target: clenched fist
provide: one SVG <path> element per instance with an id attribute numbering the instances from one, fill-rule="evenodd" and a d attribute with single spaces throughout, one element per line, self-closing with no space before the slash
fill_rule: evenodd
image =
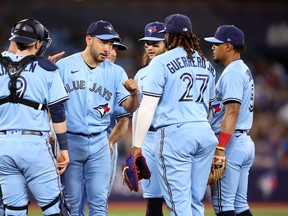
<path id="1" fill-rule="evenodd" d="M 138 86 L 135 80 L 130 78 L 131 79 L 126 80 L 123 84 L 122 82 L 123 86 L 127 89 L 126 90 L 130 92 L 131 96 L 135 96 L 138 95 Z"/>

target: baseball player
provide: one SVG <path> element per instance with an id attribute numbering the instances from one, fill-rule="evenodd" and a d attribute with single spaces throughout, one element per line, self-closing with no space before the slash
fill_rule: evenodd
<path id="1" fill-rule="evenodd" d="M 128 129 L 129 123 L 129 116 L 130 114 L 125 111 L 125 109 L 117 104 L 115 107 L 115 110 L 110 110 L 114 112 L 112 113 L 111 114 L 111 121 L 110 125 L 107 129 L 107 133 L 109 142 L 111 157 L 111 165 L 112 169 L 110 178 L 109 183 L 109 188 L 108 197 L 110 194 L 115 180 L 116 174 L 118 154 L 118 144 L 117 142 L 123 138 L 125 136 Z M 128 49 L 127 46 L 119 42 L 114 41 L 112 49 L 107 58 L 110 62 L 114 63 L 116 60 L 119 49 L 121 51 L 125 51 Z M 86 214 L 86 202 L 87 200 L 86 193 L 83 193 L 81 202 L 82 204 L 82 212 L 79 212 L 79 216 L 85 216 Z M 85 184 L 82 186 L 85 187 Z M 83 190 L 86 191 L 86 189 Z"/>
<path id="2" fill-rule="evenodd" d="M 192 25 L 190 20 L 187 16 L 180 14 L 173 14 L 165 18 L 164 22 L 165 42 L 166 52 L 153 58 L 147 68 L 148 72 L 143 90 L 143 98 L 138 111 L 133 147 L 130 153 L 134 155 L 141 153 L 141 148 L 154 115 L 154 121 L 153 125 L 156 129 L 155 148 L 155 156 L 161 191 L 165 200 L 166 205 L 171 215 L 192 216 L 204 216 L 204 207 L 201 201 L 204 196 L 213 156 L 217 143 L 217 139 L 211 128 L 207 118 L 209 109 L 209 102 L 213 100 L 215 96 L 215 71 L 212 65 L 204 57 L 199 45 L 199 40 L 192 31 Z"/>
<path id="3" fill-rule="evenodd" d="M 255 148 L 253 142 L 248 134 L 251 128 L 253 119 L 254 97 L 254 81 L 250 70 L 241 58 L 240 54 L 244 49 L 244 34 L 242 30 L 233 25 L 223 25 L 218 27 L 214 36 L 205 38 L 206 41 L 213 43 L 212 49 L 213 53 L 214 61 L 222 63 L 225 68 L 216 85 L 216 99 L 213 103 L 213 115 L 210 121 L 213 129 L 218 138 L 218 144 L 216 148 L 215 155 L 226 156 L 226 169 L 220 180 L 211 186 L 213 206 L 217 216 L 252 216 L 247 201 L 248 178 L 249 172 L 254 160 Z"/>
<path id="4" fill-rule="evenodd" d="M 57 62 L 60 70 L 60 75 L 70 99 L 65 104 L 67 120 L 70 162 L 65 173 L 61 177 L 66 197 L 71 206 L 71 215 L 78 216 L 78 212 L 83 212 L 81 202 L 81 195 L 86 187 L 87 199 L 89 207 L 89 215 L 107 215 L 107 201 L 109 189 L 109 182 L 111 174 L 111 159 L 107 129 L 111 122 L 111 114 L 114 108 L 117 104 L 122 106 L 126 111 L 131 113 L 137 109 L 139 103 L 137 83 L 132 79 L 128 79 L 126 74 L 123 68 L 106 60 L 114 41 L 119 41 L 119 35 L 115 33 L 112 24 L 106 21 L 101 20 L 91 24 L 87 30 L 86 37 L 86 46 L 85 50 L 62 59 Z M 82 184 L 84 181 L 85 187 Z"/>
<path id="5" fill-rule="evenodd" d="M 155 148 L 156 146 L 154 142 L 155 134 L 156 130 L 153 126 L 153 121 L 149 128 L 142 147 L 142 153 L 146 159 L 147 164 L 152 174 L 150 180 L 143 179 L 141 183 L 143 191 L 143 196 L 146 200 L 146 216 L 163 216 L 162 206 L 164 201 L 159 184 L 155 161 Z M 134 78 L 138 84 L 140 95 L 140 102 L 143 96 L 142 90 L 145 83 L 148 71 L 147 69 L 150 62 L 154 57 L 165 52 L 164 37 L 165 33 L 160 31 L 164 29 L 164 23 L 160 22 L 151 22 L 146 25 L 144 29 L 144 37 L 138 40 L 145 42 L 144 47 L 143 61 L 142 62 L 143 68 L 138 71 Z M 132 133 L 134 137 L 135 133 L 135 125 L 137 121 L 137 111 L 133 113 L 132 129 L 133 127 Z"/>
<path id="6" fill-rule="evenodd" d="M 7 51 L 3 51 L 1 54 L 3 55 L 1 56 L 6 56 L 10 54 L 8 53 L 16 54 L 17 50 L 17 47 L 16 42 L 12 41 L 11 40 L 8 48 Z M 47 58 L 53 62 L 55 62 L 62 57 L 65 53 L 65 51 L 63 51 L 61 52 L 56 54 L 52 56 L 47 56 L 49 57 Z M 2 198 L 2 193 L 1 191 L 0 193 L 0 215 L 4 215 L 4 206 Z M 54 138 L 51 136 L 49 136 L 49 143 L 54 142 Z M 12 37 L 14 33 L 15 28 L 13 27 L 12 26 L 11 33 L 10 37 Z M 52 130 L 55 137 L 56 135 L 53 130 L 54 129 L 50 127 L 50 134 Z M 42 56 L 44 55 L 46 50 L 44 52 L 40 53 L 37 54 Z M 1 190 L 1 188 L 0 187 L 0 192 Z M 48 113 L 49 115 L 49 112 Z"/>
<path id="7" fill-rule="evenodd" d="M 110 194 L 115 180 L 116 174 L 117 165 L 118 153 L 118 144 L 117 142 L 123 138 L 125 136 L 128 129 L 129 123 L 129 116 L 130 114 L 123 109 L 124 108 L 116 104 L 114 112 L 111 115 L 111 121 L 110 125 L 107 130 L 111 154 L 111 158 L 112 172 L 110 180 L 109 189 L 109 196 Z M 119 42 L 114 41 L 112 49 L 107 58 L 107 60 L 113 63 L 115 63 L 119 49 L 121 51 L 125 51 L 128 49 L 127 46 Z"/>
<path id="8" fill-rule="evenodd" d="M 27 192 L 27 185 L 41 208 L 44 215 L 69 215 L 61 190 L 58 174 L 63 174 L 69 162 L 66 129 L 65 113 L 63 104 L 68 98 L 62 83 L 55 64 L 45 58 L 40 57 L 50 45 L 51 41 L 48 30 L 38 21 L 32 18 L 19 21 L 14 27 L 14 32 L 9 40 L 14 41 L 17 47 L 15 54 L 7 52 L 5 57 L 0 58 L 2 70 L 7 72 L 1 74 L 3 87 L 0 91 L 0 111 L 1 115 L 0 119 L 1 123 L 0 136 L 0 181 L 5 207 L 5 215 L 27 215 L 29 199 Z M 50 127 L 47 109 L 50 109 L 54 128 L 60 145 L 60 150 L 57 156 L 57 162 L 53 157 L 51 147 L 48 142 L 48 135 Z"/>
<path id="9" fill-rule="evenodd" d="M 128 49 L 127 46 L 119 42 L 113 42 L 113 46 L 112 49 L 109 54 L 107 58 L 107 60 L 108 60 L 113 63 L 115 63 L 117 56 L 117 54 L 119 50 L 122 51 L 126 51 Z"/>

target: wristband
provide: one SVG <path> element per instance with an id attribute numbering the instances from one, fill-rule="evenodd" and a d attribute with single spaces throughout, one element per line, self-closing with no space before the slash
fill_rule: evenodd
<path id="1" fill-rule="evenodd" d="M 220 150 L 222 147 L 222 150 L 224 150 L 230 139 L 232 135 L 231 134 L 223 133 L 225 132 L 220 132 L 220 134 L 218 138 L 218 146 L 217 146 Z"/>
<path id="2" fill-rule="evenodd" d="M 217 146 L 216 149 L 224 151 L 226 149 L 223 147 Z"/>
<path id="3" fill-rule="evenodd" d="M 65 131 L 64 133 L 58 134 L 56 134 L 57 140 L 58 141 L 60 150 L 68 150 L 67 135 L 67 134 Z"/>

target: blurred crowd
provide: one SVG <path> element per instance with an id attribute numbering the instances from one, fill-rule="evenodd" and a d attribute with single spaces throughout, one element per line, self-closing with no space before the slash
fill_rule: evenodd
<path id="1" fill-rule="evenodd" d="M 256 149 L 256 156 L 254 164 L 255 167 L 271 168 L 280 167 L 284 167 L 288 168 L 288 99 L 288 71 L 281 63 L 267 59 L 257 59 L 254 63 L 255 95 L 255 112 L 253 126 L 250 133 L 255 143 Z"/>

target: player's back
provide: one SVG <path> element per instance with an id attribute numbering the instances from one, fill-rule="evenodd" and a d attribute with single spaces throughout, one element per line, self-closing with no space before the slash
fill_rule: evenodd
<path id="1" fill-rule="evenodd" d="M 193 61 L 187 57 L 186 51 L 182 48 L 178 47 L 154 58 L 149 64 L 148 69 L 147 85 L 144 88 L 143 94 L 155 96 L 161 96 L 155 115 L 156 128 L 172 124 L 188 122 L 207 121 L 207 117 L 209 108 L 209 101 L 214 100 L 215 80 L 215 71 L 211 64 L 206 60 L 202 59 L 196 51 L 193 55 Z"/>
<path id="2" fill-rule="evenodd" d="M 53 71 L 47 71 L 41 67 L 38 60 L 30 62 L 23 68 L 17 80 L 17 96 L 29 100 L 43 104 L 47 106 L 62 100 L 63 99 L 68 99 L 62 84 L 59 74 L 54 71 L 57 69 L 56 65 Z M 0 120 L 1 130 L 26 130 L 49 131 L 50 129 L 49 121 L 47 111 L 37 110 L 24 104 L 8 102 L 0 105 Z M 11 83 L 8 72 L 2 64 L 0 74 L 1 79 L 0 98 L 3 98 L 10 95 L 9 87 Z M 24 56 L 17 56 L 13 54 L 8 54 L 12 61 L 18 62 Z"/>

